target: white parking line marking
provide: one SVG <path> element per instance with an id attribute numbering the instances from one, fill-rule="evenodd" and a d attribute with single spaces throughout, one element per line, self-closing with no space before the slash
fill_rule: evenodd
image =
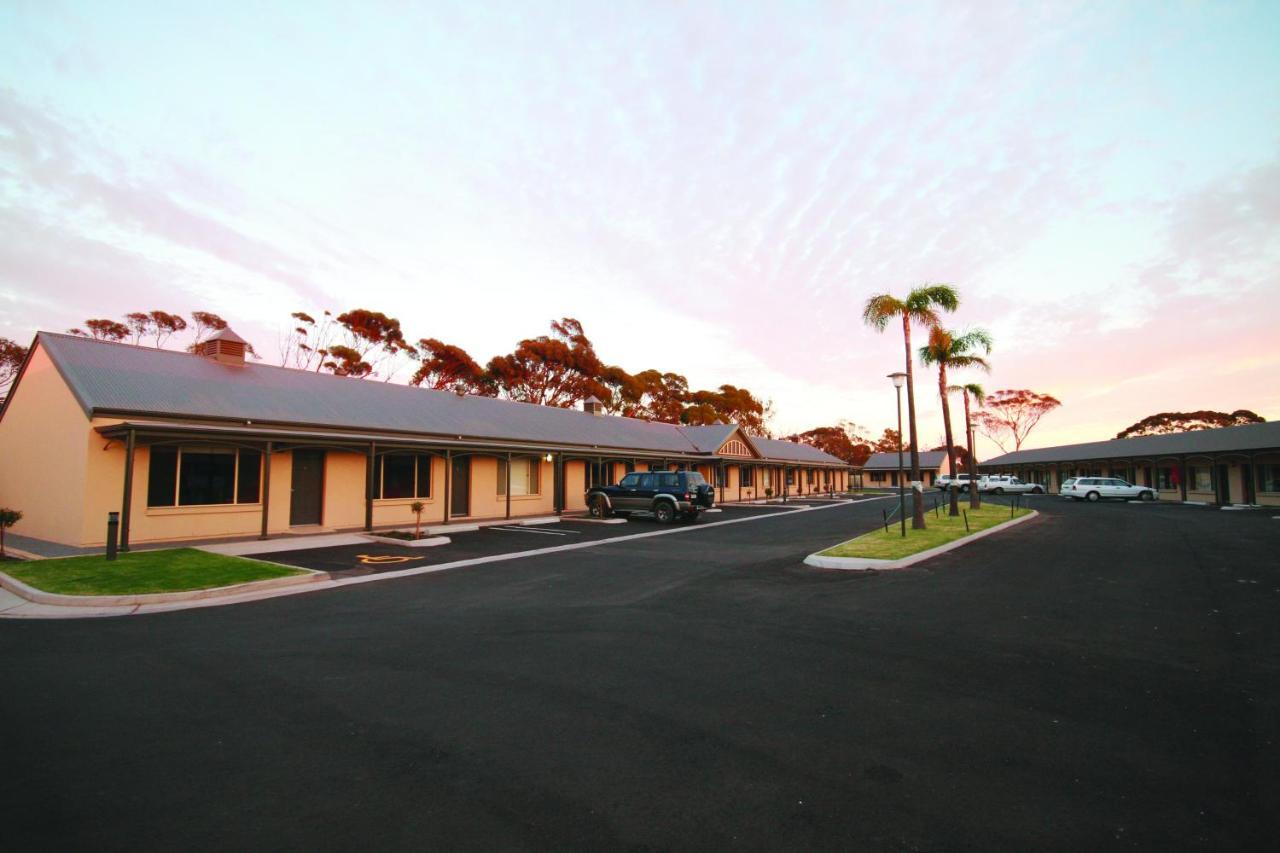
<path id="1" fill-rule="evenodd" d="M 544 530 L 536 528 L 523 526 L 512 527 L 498 526 L 491 526 L 485 529 L 502 532 L 514 532 L 521 533 L 525 532 L 541 534 L 562 536 L 569 535 L 570 532 L 565 532 Z M 578 531 L 570 531 L 574 534 Z"/>

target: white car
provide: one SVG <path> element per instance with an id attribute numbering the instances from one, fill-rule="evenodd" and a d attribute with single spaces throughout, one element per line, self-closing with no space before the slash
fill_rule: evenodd
<path id="1" fill-rule="evenodd" d="M 955 487 L 962 492 L 967 492 L 971 479 L 970 475 L 966 473 L 962 473 L 953 477 L 950 475 L 940 475 L 935 482 L 936 487 L 941 491 L 945 491 L 949 488 Z"/>
<path id="2" fill-rule="evenodd" d="M 1064 498 L 1068 498 L 1071 497 L 1070 490 L 1071 485 L 1076 482 L 1077 478 L 1074 477 L 1063 480 L 1059 488 L 1059 495 Z"/>
<path id="3" fill-rule="evenodd" d="M 980 491 L 997 495 L 1004 494 L 1024 494 L 1029 493 L 1040 494 L 1044 493 L 1044 487 L 1039 484 L 1031 483 L 1025 483 L 1015 476 L 1005 475 L 981 477 L 978 484 Z"/>
<path id="4" fill-rule="evenodd" d="M 1083 477 L 1077 479 L 1069 485 L 1065 483 L 1061 493 L 1074 499 L 1095 502 L 1105 498 L 1112 499 L 1151 501 L 1157 499 L 1158 495 L 1151 487 L 1133 485 L 1122 479 L 1101 477 Z"/>

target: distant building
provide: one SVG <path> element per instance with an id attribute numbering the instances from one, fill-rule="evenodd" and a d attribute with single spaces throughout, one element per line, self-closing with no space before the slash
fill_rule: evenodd
<path id="1" fill-rule="evenodd" d="M 862 468 L 862 484 L 864 488 L 897 487 L 898 481 L 899 458 L 897 451 L 890 453 L 873 453 Z M 927 451 L 919 454 L 922 481 L 926 487 L 932 486 L 941 475 L 950 473 L 946 451 Z M 911 480 L 911 456 L 909 451 L 903 451 L 902 463 L 905 474 L 905 482 L 909 487 Z"/>
<path id="2" fill-rule="evenodd" d="M 1083 476 L 1116 476 L 1135 484 L 1156 488 L 1162 500 L 1197 501 L 1221 504 L 1255 504 L 1280 505 L 1280 421 L 1207 430 L 1147 436 L 1018 451 L 984 461 L 979 466 L 982 473 L 1007 473 L 1045 486 L 1047 491 L 1057 491 L 1064 478 Z"/>

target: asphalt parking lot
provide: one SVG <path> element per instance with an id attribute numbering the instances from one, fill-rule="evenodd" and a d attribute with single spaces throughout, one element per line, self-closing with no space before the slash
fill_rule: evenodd
<path id="1" fill-rule="evenodd" d="M 377 542 L 247 555 L 259 559 L 327 572 L 336 577 L 391 572 L 407 568 L 436 565 L 508 554 L 517 554 L 574 544 L 600 542 L 648 533 L 686 531 L 690 528 L 738 518 L 755 517 L 831 505 L 831 500 L 780 504 L 728 506 L 702 515 L 699 521 L 662 525 L 646 514 L 616 519 L 616 523 L 605 523 L 569 517 L 556 522 L 524 525 L 517 520 L 509 524 L 483 526 L 477 530 L 451 531 L 442 535 L 450 540 L 446 545 L 428 547 L 414 547 L 387 542 Z"/>
<path id="2" fill-rule="evenodd" d="M 879 522 L 880 501 L 814 511 L 234 606 L 119 619 L 1 623 L 0 814 L 8 849 L 171 849 L 890 850 L 1274 850 L 1280 797 L 1280 559 L 1280 513 L 1119 504 L 1083 505 L 1042 497 L 1042 517 L 908 570 L 877 575 L 814 571 L 800 565 L 804 554 Z"/>

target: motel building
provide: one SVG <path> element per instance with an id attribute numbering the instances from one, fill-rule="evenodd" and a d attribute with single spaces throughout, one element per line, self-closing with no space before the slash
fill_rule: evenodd
<path id="1" fill-rule="evenodd" d="M 1280 505 L 1280 421 L 1162 435 L 1154 435 L 1012 452 L 984 461 L 978 466 L 984 474 L 1013 474 L 1025 481 L 1043 484 L 1048 492 L 1057 492 L 1063 480 L 1072 477 L 1118 477 L 1133 484 L 1155 488 L 1160 499 L 1223 505 Z"/>
<path id="2" fill-rule="evenodd" d="M 718 502 L 847 492 L 851 472 L 846 462 L 809 446 L 749 436 L 734 425 L 685 426 L 609 416 L 593 397 L 581 412 L 246 362 L 244 340 L 224 329 L 191 354 L 43 332 L 38 334 L 0 412 L 0 505 L 24 512 L 14 534 L 84 548 L 105 545 L 108 513 L 119 512 L 121 544 L 390 528 L 413 525 L 412 503 L 425 503 L 424 525 L 585 512 L 585 491 L 592 485 L 614 483 L 633 470 L 696 470 L 715 486 Z"/>
<path id="3" fill-rule="evenodd" d="M 897 451 L 890 453 L 872 453 L 861 470 L 863 487 L 870 489 L 891 487 L 896 489 L 898 485 L 899 457 Z M 947 455 L 945 451 L 928 451 L 919 453 L 919 461 L 921 472 L 921 480 L 925 488 L 933 486 L 939 477 L 949 472 Z M 904 473 L 904 484 L 909 486 L 911 482 L 911 459 L 910 452 L 904 450 L 902 457 L 902 469 Z"/>

